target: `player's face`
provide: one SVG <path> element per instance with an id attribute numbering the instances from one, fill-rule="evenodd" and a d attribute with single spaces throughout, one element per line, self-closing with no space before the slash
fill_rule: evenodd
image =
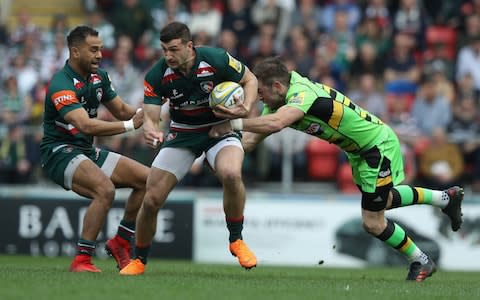
<path id="1" fill-rule="evenodd" d="M 285 95 L 281 94 L 279 89 L 273 84 L 269 86 L 260 81 L 258 83 L 258 94 L 260 101 L 264 102 L 265 105 L 274 110 L 280 108 L 285 102 Z"/>
<path id="2" fill-rule="evenodd" d="M 78 57 L 79 61 L 79 65 L 82 71 L 89 73 L 96 73 L 100 65 L 100 62 L 102 58 L 102 53 L 103 45 L 100 38 L 97 36 L 91 36 L 91 35 L 86 38 L 84 43 L 78 47 L 79 55 Z"/>
<path id="3" fill-rule="evenodd" d="M 162 47 L 166 63 L 170 68 L 175 69 L 183 69 L 190 60 L 191 62 L 191 53 L 190 49 L 193 47 L 193 43 L 190 41 L 185 43 L 180 39 L 175 39 L 166 43 L 162 43 Z"/>

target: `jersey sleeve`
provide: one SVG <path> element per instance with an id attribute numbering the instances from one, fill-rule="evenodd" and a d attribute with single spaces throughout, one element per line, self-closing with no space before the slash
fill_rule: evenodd
<path id="1" fill-rule="evenodd" d="M 117 95 L 112 85 L 111 78 L 108 73 L 105 73 L 103 77 L 104 77 L 102 81 L 103 85 L 102 89 L 103 89 L 104 92 L 102 96 L 102 102 L 108 102 L 114 99 Z"/>
<path id="2" fill-rule="evenodd" d="M 226 80 L 224 81 L 230 81 L 239 82 L 242 78 L 245 72 L 245 70 L 246 66 L 241 62 L 237 59 L 228 53 L 227 51 L 223 50 L 221 54 L 220 54 L 222 57 L 221 61 L 223 64 L 223 66 L 219 66 L 220 69 L 223 70 L 223 76 Z"/>
<path id="3" fill-rule="evenodd" d="M 78 109 L 83 107 L 79 101 L 74 90 L 73 85 L 72 87 L 65 85 L 63 85 L 52 83 L 51 82 L 47 93 L 48 97 L 47 100 L 51 102 L 56 111 L 58 111 L 63 119 L 64 115 L 73 110 Z"/>
<path id="4" fill-rule="evenodd" d="M 145 75 L 144 82 L 144 103 L 147 104 L 161 105 L 163 104 L 162 95 L 160 88 L 154 83 L 158 81 L 158 76 L 161 76 L 154 71 L 157 69 L 152 69 Z"/>
<path id="5" fill-rule="evenodd" d="M 294 107 L 301 110 L 302 111 L 306 114 L 318 96 L 317 95 L 313 90 L 307 88 L 303 90 L 299 90 L 288 94 L 287 97 L 286 101 L 287 101 L 286 105 L 289 106 Z"/>

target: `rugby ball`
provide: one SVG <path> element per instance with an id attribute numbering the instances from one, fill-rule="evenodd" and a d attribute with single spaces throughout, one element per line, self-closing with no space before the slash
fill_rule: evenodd
<path id="1" fill-rule="evenodd" d="M 221 105 L 225 107 L 230 107 L 235 105 L 234 96 L 238 96 L 241 103 L 244 99 L 244 92 L 243 87 L 239 84 L 235 82 L 229 81 L 225 81 L 215 86 L 211 92 L 209 96 L 209 103 L 210 107 L 214 107 L 218 105 Z"/>

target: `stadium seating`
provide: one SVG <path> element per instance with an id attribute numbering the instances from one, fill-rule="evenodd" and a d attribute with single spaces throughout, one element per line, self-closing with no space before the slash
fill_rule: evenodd
<path id="1" fill-rule="evenodd" d="M 339 190 L 343 193 L 350 194 L 355 193 L 359 193 L 359 189 L 353 181 L 353 179 L 351 167 L 349 163 L 348 162 L 344 162 L 339 166 L 338 170 L 338 174 L 336 179 Z"/>
<path id="2" fill-rule="evenodd" d="M 325 141 L 318 139 L 311 139 L 306 146 L 306 150 L 308 162 L 308 175 L 310 179 L 317 180 L 335 180 L 337 172 L 338 162 L 338 157 L 339 151 L 338 147 Z"/>

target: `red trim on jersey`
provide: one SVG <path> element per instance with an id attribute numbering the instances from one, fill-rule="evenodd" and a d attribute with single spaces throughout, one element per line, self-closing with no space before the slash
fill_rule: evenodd
<path id="1" fill-rule="evenodd" d="M 77 128 L 75 128 L 75 127 L 70 130 L 67 129 L 59 126 L 57 124 L 56 127 L 57 130 L 67 134 L 73 135 L 77 135 L 79 132 Z"/>
<path id="2" fill-rule="evenodd" d="M 181 113 L 187 116 L 193 116 L 210 111 L 211 111 L 211 108 L 207 107 L 202 107 L 200 108 L 187 110 L 183 109 L 182 108 Z"/>
<path id="3" fill-rule="evenodd" d="M 154 88 L 146 81 L 144 79 L 144 96 L 151 97 L 158 97 L 158 95 L 154 92 Z"/>
<path id="4" fill-rule="evenodd" d="M 162 84 L 165 84 L 169 82 L 170 81 L 176 80 L 181 78 L 180 77 L 179 75 L 175 73 L 170 73 L 172 74 L 165 75 L 162 79 Z"/>
<path id="5" fill-rule="evenodd" d="M 196 128 L 182 128 L 176 127 L 173 125 L 170 127 L 172 131 L 179 132 L 206 132 L 210 130 L 211 128 L 211 126 L 202 127 Z"/>

